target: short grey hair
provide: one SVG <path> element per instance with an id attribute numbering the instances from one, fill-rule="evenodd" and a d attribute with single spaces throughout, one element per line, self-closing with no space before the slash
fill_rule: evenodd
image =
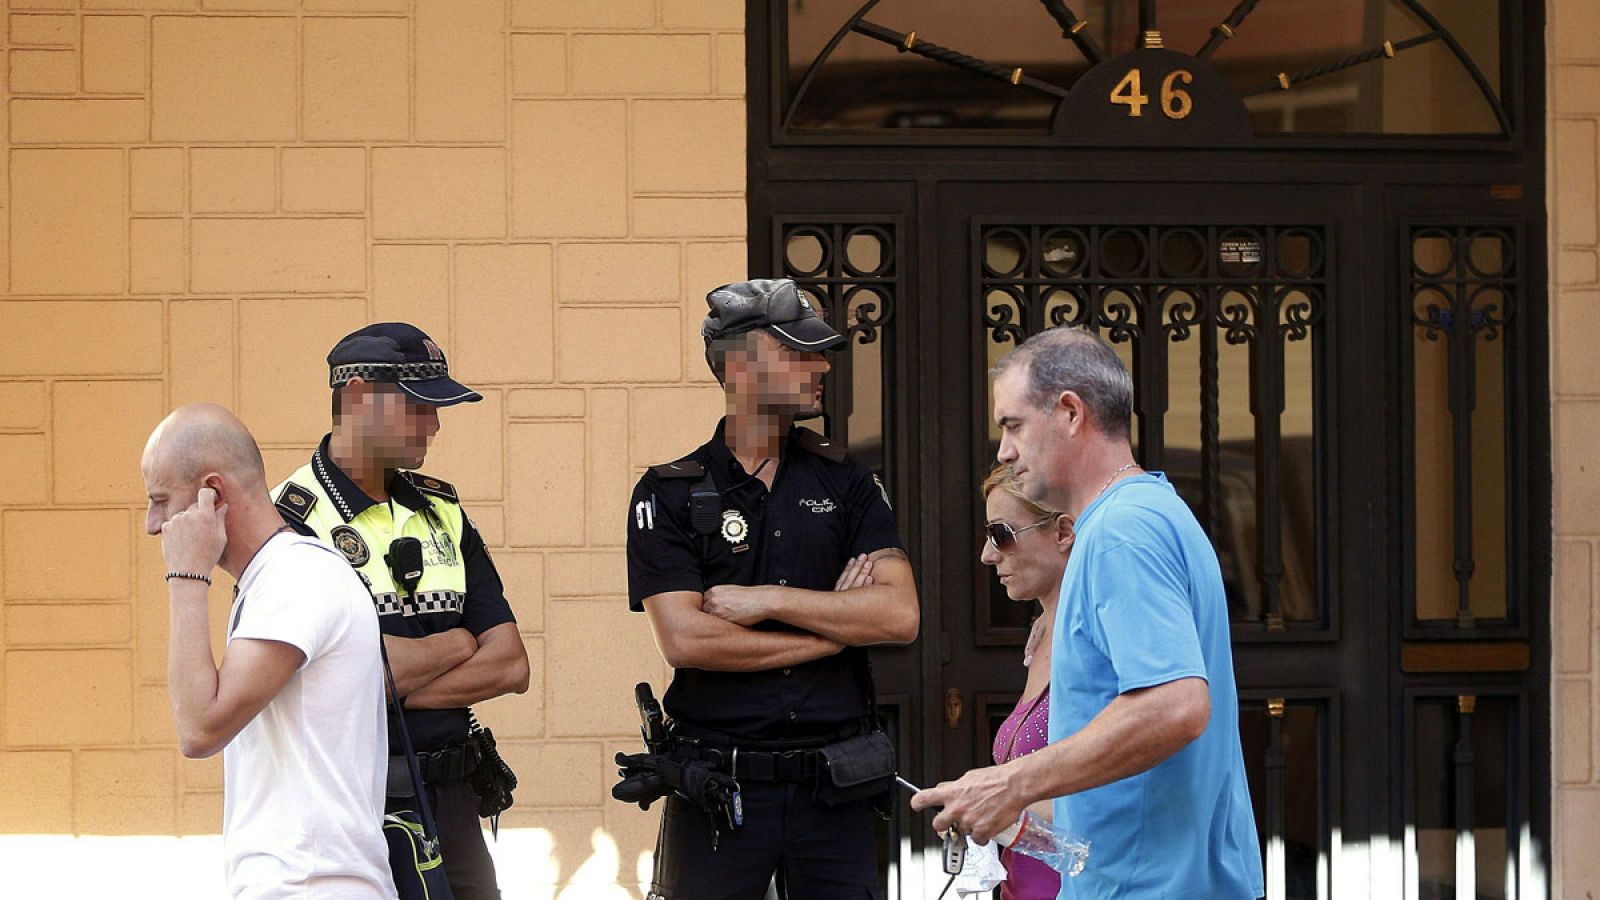
<path id="1" fill-rule="evenodd" d="M 1111 346 L 1100 336 L 1084 328 L 1062 326 L 1043 331 L 1031 337 L 996 365 L 991 374 L 996 378 L 1019 366 L 1027 373 L 1028 398 L 1037 408 L 1052 408 L 1061 392 L 1072 391 L 1083 400 L 1096 426 L 1106 433 L 1130 437 L 1133 402 L 1133 387 L 1131 375 Z"/>

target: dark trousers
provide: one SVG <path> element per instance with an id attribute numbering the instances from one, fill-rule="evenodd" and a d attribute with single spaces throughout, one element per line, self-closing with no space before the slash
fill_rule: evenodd
<path id="1" fill-rule="evenodd" d="M 495 868 L 487 846 L 477 810 L 479 799 L 464 780 L 426 785 L 439 831 L 445 869 L 454 900 L 500 900 Z M 388 803 L 390 809 L 415 808 L 412 798 L 391 798 Z"/>
<path id="2" fill-rule="evenodd" d="M 734 832 L 723 830 L 713 851 L 710 817 L 698 807 L 676 795 L 667 797 L 657 846 L 651 900 L 762 900 L 775 874 L 781 896 L 790 900 L 881 900 L 885 894 L 877 868 L 873 814 L 869 801 L 831 808 L 814 800 L 814 785 L 809 781 L 798 783 L 741 785 L 745 824 Z"/>

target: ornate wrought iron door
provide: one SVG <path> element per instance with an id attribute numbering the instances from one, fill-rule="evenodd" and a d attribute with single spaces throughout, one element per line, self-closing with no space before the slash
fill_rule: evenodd
<path id="1" fill-rule="evenodd" d="M 748 5 L 751 272 L 797 277 L 853 336 L 829 384 L 828 427 L 880 471 L 898 512 L 925 601 L 921 641 L 875 654 L 879 688 L 910 779 L 931 782 L 988 762 L 989 736 L 1024 683 L 1020 654 L 1031 610 L 1007 600 L 977 559 L 981 507 L 976 488 L 993 459 L 987 368 L 1037 329 L 1070 322 L 1110 337 L 1136 378 L 1135 452 L 1146 466 L 1165 470 L 1213 539 L 1226 577 L 1245 750 L 1271 897 L 1545 897 L 1550 833 L 1549 441 L 1544 258 L 1542 19 L 1536 4 L 1353 0 L 1294 7 L 1235 0 L 1182 4 L 1119 0 L 996 0 L 977 18 L 955 0 L 753 0 Z M 938 887 L 927 828 L 901 807 L 883 835 L 891 898 L 931 895 Z"/>
<path id="2" fill-rule="evenodd" d="M 946 353 L 965 345 L 968 384 L 944 428 L 963 428 L 968 482 L 975 484 L 992 463 L 999 436 L 993 430 L 986 370 L 1027 335 L 1058 324 L 1092 328 L 1110 340 L 1135 376 L 1135 453 L 1147 468 L 1164 471 L 1214 539 L 1227 587 L 1241 700 L 1241 727 L 1272 897 L 1336 897 L 1328 864 L 1335 835 L 1365 830 L 1370 806 L 1361 798 L 1382 784 L 1370 767 L 1341 765 L 1352 736 L 1381 725 L 1382 685 L 1353 679 L 1381 644 L 1383 609 L 1357 598 L 1378 593 L 1356 563 L 1376 548 L 1339 528 L 1342 514 L 1360 499 L 1338 490 L 1361 439 L 1337 428 L 1340 407 L 1359 386 L 1338 384 L 1331 374 L 1361 353 L 1362 299 L 1339 290 L 1359 269 L 1339 251 L 1355 234 L 1359 208 L 1337 191 L 1284 187 L 1269 196 L 1239 197 L 1224 189 L 1095 185 L 1019 187 L 986 184 L 946 186 L 940 201 L 952 214 L 940 237 L 945 279 L 956 279 L 959 259 L 967 311 L 947 321 Z M 1021 624 L 1014 605 L 975 558 L 941 560 L 945 575 L 969 585 L 973 641 L 952 640 L 959 667 L 980 704 L 971 732 L 944 743 L 946 768 L 984 763 L 991 724 L 1011 710 Z M 947 632 L 962 633 L 961 612 L 946 603 Z M 975 499 L 958 503 L 961 516 L 982 518 Z"/>
<path id="3" fill-rule="evenodd" d="M 1165 471 L 1214 539 L 1228 590 L 1247 764 L 1272 899 L 1359 896 L 1403 888 L 1414 897 L 1471 886 L 1479 896 L 1535 896 L 1537 847 L 1528 837 L 1542 802 L 1534 753 L 1542 691 L 1527 679 L 1532 591 L 1515 528 L 1526 442 L 1506 439 L 1508 416 L 1525 415 L 1527 265 L 1522 227 L 1484 212 L 1401 218 L 1372 233 L 1372 207 L 1342 187 L 1281 184 L 1243 196 L 1230 185 L 1023 184 L 950 180 L 914 193 L 908 185 L 773 185 L 767 267 L 797 279 L 852 339 L 830 378 L 827 427 L 883 476 L 914 554 L 926 604 L 920 644 L 875 653 L 885 716 L 912 780 L 935 781 L 988 762 L 989 740 L 1021 688 L 1020 648 L 1032 610 L 1008 600 L 977 560 L 978 484 L 994 458 L 987 369 L 1039 328 L 1065 324 L 1094 328 L 1110 339 L 1135 375 L 1135 451 L 1145 466 Z M 902 809 L 884 827 L 884 868 L 897 896 L 915 896 L 928 885 L 922 825 Z M 1388 267 L 1404 272 L 1389 291 L 1370 289 Z"/>

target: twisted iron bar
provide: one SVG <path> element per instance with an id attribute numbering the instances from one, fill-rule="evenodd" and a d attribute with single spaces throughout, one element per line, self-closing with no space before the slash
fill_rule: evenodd
<path id="1" fill-rule="evenodd" d="M 1387 42 L 1377 47 L 1322 66 L 1306 70 L 1292 75 L 1281 73 L 1275 78 L 1242 92 L 1240 96 L 1249 97 L 1276 90 L 1287 90 L 1294 86 L 1365 63 L 1384 58 L 1392 58 L 1401 52 L 1442 38 L 1439 32 L 1432 32 L 1418 37 L 1395 43 Z"/>
<path id="2" fill-rule="evenodd" d="M 1257 5 L 1260 0 L 1241 0 L 1222 23 L 1214 27 L 1208 40 L 1195 55 L 1201 59 L 1206 59 L 1219 48 L 1224 41 L 1231 37 Z"/>
<path id="3" fill-rule="evenodd" d="M 1084 32 L 1088 20 L 1078 19 L 1062 0 L 1040 0 L 1046 11 L 1062 27 L 1062 36 L 1075 44 L 1091 65 L 1098 64 L 1104 57 L 1093 37 Z"/>
<path id="4" fill-rule="evenodd" d="M 991 63 L 916 37 L 915 32 L 903 33 L 863 19 L 852 24 L 851 30 L 862 35 L 896 47 L 900 52 L 909 52 L 951 66 L 1015 85 L 1022 86 L 1063 99 L 1068 95 L 1068 91 L 1053 84 L 1025 75 L 1020 67 L 1010 67 Z"/>

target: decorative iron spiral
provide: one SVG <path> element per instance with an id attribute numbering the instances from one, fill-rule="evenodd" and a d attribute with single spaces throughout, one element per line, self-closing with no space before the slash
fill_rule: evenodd
<path id="1" fill-rule="evenodd" d="M 1105 292 L 1100 295 L 1100 313 L 1098 317 L 1098 326 L 1108 329 L 1107 339 L 1113 343 L 1122 343 L 1139 339 L 1142 335 L 1140 320 L 1140 298 L 1128 293 L 1118 292 Z"/>
<path id="2" fill-rule="evenodd" d="M 881 329 L 892 319 L 893 309 L 892 300 L 883 287 L 875 285 L 855 285 L 845 291 L 842 304 L 846 312 L 847 337 L 855 337 L 857 343 L 863 345 L 874 343 L 878 339 Z M 878 299 L 857 299 L 864 293 L 868 297 Z"/>
<path id="3" fill-rule="evenodd" d="M 1253 292 L 1230 291 L 1219 303 L 1216 312 L 1216 321 L 1218 326 L 1224 329 L 1226 342 L 1232 345 L 1246 344 L 1257 337 L 1258 301 Z"/>
<path id="4" fill-rule="evenodd" d="M 995 343 L 1014 343 L 1019 345 L 1028 337 L 1021 321 L 1026 317 L 1027 302 L 1018 292 L 1011 288 L 995 287 L 988 290 L 985 300 L 984 324 L 988 328 Z M 1008 299 L 1011 303 L 995 302 L 996 294 Z"/>
<path id="5" fill-rule="evenodd" d="M 1313 326 L 1320 323 L 1323 312 L 1319 291 L 1300 289 L 1279 293 L 1281 323 L 1280 331 L 1288 341 L 1299 341 L 1307 339 Z"/>
<path id="6" fill-rule="evenodd" d="M 1191 336 L 1191 329 L 1203 322 L 1205 314 L 1201 298 L 1192 293 L 1176 288 L 1170 288 L 1163 291 L 1161 297 L 1164 316 L 1162 327 L 1172 344 L 1188 340 Z"/>

